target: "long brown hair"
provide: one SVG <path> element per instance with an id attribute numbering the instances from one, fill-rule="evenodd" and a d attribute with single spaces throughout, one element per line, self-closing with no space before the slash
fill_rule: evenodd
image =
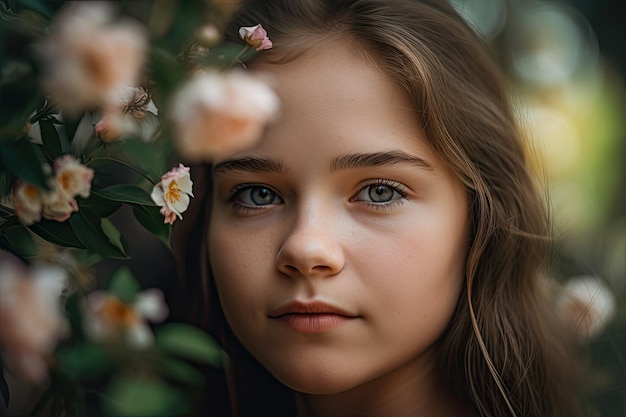
<path id="1" fill-rule="evenodd" d="M 528 167 L 524 146 L 514 119 L 504 80 L 483 42 L 444 0 L 254 0 L 246 3 L 226 31 L 227 41 L 237 42 L 237 27 L 263 23 L 275 46 L 262 57 L 274 62 L 283 62 L 333 36 L 347 37 L 384 72 L 408 92 L 432 149 L 456 174 L 467 190 L 471 204 L 472 241 L 467 257 L 464 292 L 459 300 L 454 317 L 440 341 L 439 366 L 452 391 L 476 408 L 481 416 L 540 417 L 581 415 L 574 383 L 572 356 L 563 328 L 553 315 L 540 278 L 550 250 L 550 226 L 544 202 Z M 207 278 L 205 287 L 210 310 L 202 314 L 212 317 L 210 327 L 226 343 L 238 373 L 255 372 L 256 377 L 272 380 L 236 341 L 224 320 L 211 279 Z M 206 260 L 206 248 L 185 253 L 190 263 Z M 248 371 L 235 363 L 239 357 L 256 370 Z M 196 227 L 197 238 L 206 240 L 206 229 Z M 250 383 L 250 377 L 239 376 L 235 381 Z M 252 388 L 262 392 L 268 385 L 257 384 Z M 234 391 L 242 395 L 249 391 L 239 386 Z M 205 211 L 198 219 L 207 223 L 208 216 Z M 270 382 L 271 390 L 281 390 L 275 382 Z M 207 208 L 211 203 L 207 200 L 202 203 Z"/>

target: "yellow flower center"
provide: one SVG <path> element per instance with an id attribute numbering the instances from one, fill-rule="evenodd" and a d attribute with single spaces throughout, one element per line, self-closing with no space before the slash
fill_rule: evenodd
<path id="1" fill-rule="evenodd" d="M 174 204 L 176 202 L 180 201 L 181 197 L 181 192 L 176 181 L 171 181 L 165 194 L 165 198 L 170 204 Z"/>
<path id="2" fill-rule="evenodd" d="M 27 183 L 24 187 L 23 192 L 27 199 L 31 200 L 31 201 L 35 199 L 39 196 L 39 190 L 35 187 Z"/>
<path id="3" fill-rule="evenodd" d="M 69 172 L 65 172 L 60 175 L 58 180 L 60 185 L 63 190 L 69 190 L 71 186 L 72 182 L 72 174 Z"/>
<path id="4" fill-rule="evenodd" d="M 133 307 L 123 303 L 114 297 L 108 297 L 102 308 L 101 312 L 103 320 L 110 326 L 117 328 L 129 327 L 139 322 L 139 317 Z"/>

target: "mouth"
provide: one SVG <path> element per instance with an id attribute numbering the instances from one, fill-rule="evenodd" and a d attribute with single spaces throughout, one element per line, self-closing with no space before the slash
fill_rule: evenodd
<path id="1" fill-rule="evenodd" d="M 320 302 L 302 302 L 296 301 L 284 305 L 272 311 L 268 314 L 268 318 L 276 320 L 285 325 L 290 329 L 299 333 L 322 333 L 327 332 L 346 322 L 359 318 L 360 316 L 349 312 L 335 306 Z"/>

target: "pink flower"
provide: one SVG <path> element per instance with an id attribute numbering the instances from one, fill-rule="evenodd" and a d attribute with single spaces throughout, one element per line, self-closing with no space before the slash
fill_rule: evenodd
<path id="1" fill-rule="evenodd" d="M 105 341 L 123 337 L 132 346 L 138 349 L 142 349 L 148 347 L 153 343 L 154 337 L 146 322 L 147 320 L 157 323 L 163 321 L 170 311 L 164 301 L 162 291 L 155 289 L 149 289 L 138 293 L 134 304 L 125 304 L 114 296 L 104 291 L 95 291 L 89 294 L 86 298 L 87 313 L 83 324 L 86 332 L 91 338 L 97 341 Z"/>
<path id="2" fill-rule="evenodd" d="M 178 218 L 182 219 L 182 213 L 187 210 L 190 200 L 190 196 L 193 197 L 192 188 L 192 183 L 189 172 L 189 168 L 183 165 L 179 163 L 179 167 L 174 168 L 161 177 L 161 181 L 154 186 L 150 196 L 156 204 L 162 207 L 160 211 L 165 217 L 164 223 L 171 224 Z"/>
<path id="3" fill-rule="evenodd" d="M 63 333 L 64 327 L 61 305 L 61 295 L 67 283 L 67 275 L 64 269 L 49 265 L 39 265 L 29 269 L 17 261 L 5 255 L 0 255 L 0 345 L 0 349 L 8 367 L 24 378 L 35 383 L 45 380 L 48 368 L 47 357 L 52 352 Z"/>
<path id="4" fill-rule="evenodd" d="M 40 221 L 43 206 L 42 193 L 38 188 L 33 185 L 20 180 L 18 180 L 13 187 L 12 192 L 12 203 L 16 213 L 21 223 L 25 225 L 31 225 L 36 222 Z"/>
<path id="5" fill-rule="evenodd" d="M 279 109 L 279 98 L 268 85 L 248 74 L 240 72 L 222 73 L 204 73 L 200 72 L 185 85 L 175 97 L 172 109 L 172 116 L 176 129 L 177 147 L 182 156 L 191 161 L 205 161 L 220 155 L 238 152 L 254 144 L 259 139 L 267 122 L 273 119 Z"/>
<path id="6" fill-rule="evenodd" d="M 53 22 L 50 35 L 40 44 L 38 49 L 44 60 L 45 71 L 43 81 L 44 87 L 54 100 L 62 109 L 72 112 L 78 111 L 85 106 L 95 106 L 105 102 L 110 93 L 121 89 L 128 85 L 135 85 L 145 58 L 147 43 L 145 31 L 135 22 L 117 19 L 112 5 L 106 2 L 72 2 L 60 11 Z"/>
<path id="7" fill-rule="evenodd" d="M 256 51 L 259 51 L 267 49 L 271 49 L 273 45 L 268 36 L 267 33 L 260 23 L 256 25 L 251 27 L 241 27 L 239 30 L 239 36 L 250 46 L 256 49 Z"/>

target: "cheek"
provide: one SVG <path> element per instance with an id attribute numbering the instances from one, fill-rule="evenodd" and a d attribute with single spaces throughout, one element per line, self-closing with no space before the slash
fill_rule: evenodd
<path id="1" fill-rule="evenodd" d="M 252 238 L 249 233 L 239 233 L 235 230 L 225 230 L 217 226 L 212 228 L 209 238 L 209 254 L 213 275 L 224 311 L 227 315 L 234 314 L 243 310 L 252 310 L 260 299 L 259 295 L 268 278 L 272 276 L 273 264 L 273 257 L 269 249 L 270 245 L 260 243 L 269 241 L 267 239 Z"/>
<path id="2" fill-rule="evenodd" d="M 424 320 L 446 321 L 456 305 L 463 282 L 467 242 L 465 240 L 465 228 L 463 224 L 453 227 L 443 226 L 432 218 L 408 227 L 396 230 L 392 233 L 379 235 L 376 239 L 372 237 L 361 239 L 361 244 L 353 249 L 355 264 L 358 268 L 358 274 L 371 297 L 369 302 L 388 313 L 392 317 L 399 320 L 406 320 L 410 317 L 420 320 L 423 326 Z"/>

